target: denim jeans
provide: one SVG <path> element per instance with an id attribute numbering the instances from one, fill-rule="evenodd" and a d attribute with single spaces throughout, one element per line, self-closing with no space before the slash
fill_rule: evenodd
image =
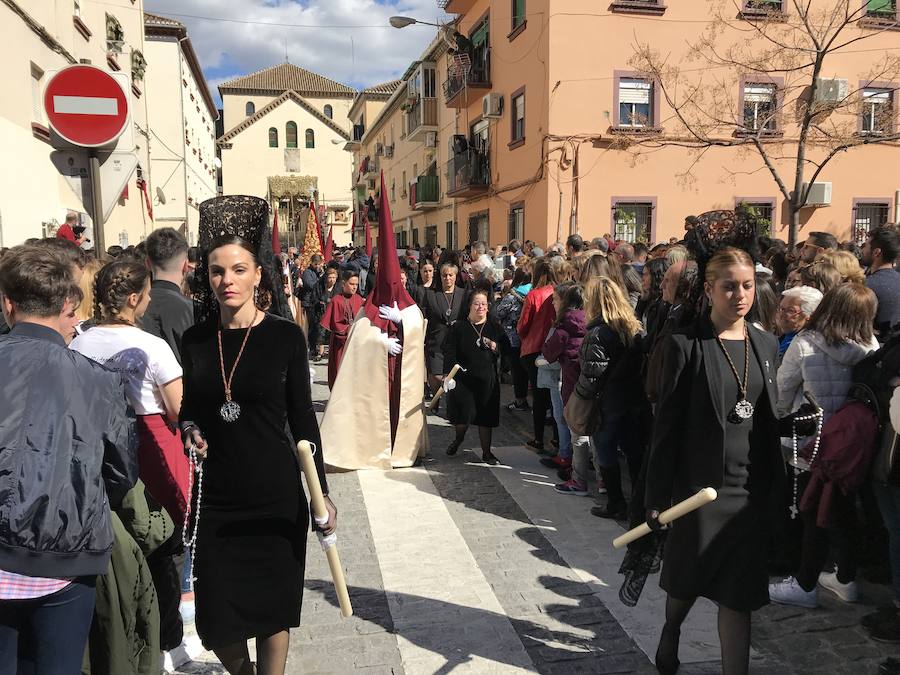
<path id="1" fill-rule="evenodd" d="M 553 413 L 554 418 L 556 422 L 559 436 L 559 455 L 565 459 L 571 459 L 573 455 L 572 438 L 571 433 L 565 421 L 563 413 L 564 405 L 562 399 L 560 388 L 560 383 L 558 380 L 556 385 L 549 388 Z"/>
<path id="2" fill-rule="evenodd" d="M 892 577 L 896 605 L 900 606 L 900 487 L 877 484 L 873 484 L 873 490 L 876 498 L 889 536 L 889 547 Z"/>
<path id="3" fill-rule="evenodd" d="M 79 673 L 91 625 L 95 602 L 95 576 L 78 578 L 62 590 L 47 596 L 28 600 L 0 600 L 0 673 L 18 673 L 22 675 L 53 675 Z"/>

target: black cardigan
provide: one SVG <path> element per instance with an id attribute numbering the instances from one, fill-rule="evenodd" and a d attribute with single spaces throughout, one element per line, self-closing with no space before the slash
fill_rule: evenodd
<path id="1" fill-rule="evenodd" d="M 704 315 L 693 326 L 673 332 L 660 347 L 664 352 L 664 362 L 647 471 L 645 505 L 649 508 L 663 509 L 705 487 L 721 488 L 724 478 L 724 446 L 726 418 L 729 411 L 717 369 L 704 367 L 719 348 L 710 319 Z M 757 360 L 765 381 L 764 400 L 756 407 L 750 443 L 751 481 L 748 487 L 753 498 L 768 501 L 780 487 L 785 477 L 785 467 L 781 452 L 775 408 L 777 398 L 776 375 L 777 340 L 773 336 L 747 323 L 753 354 Z"/>

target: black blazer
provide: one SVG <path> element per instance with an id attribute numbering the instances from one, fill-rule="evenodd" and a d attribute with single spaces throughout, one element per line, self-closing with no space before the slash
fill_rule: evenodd
<path id="1" fill-rule="evenodd" d="M 721 488 L 724 478 L 724 444 L 728 410 L 717 368 L 705 368 L 719 348 L 709 317 L 704 315 L 693 326 L 673 332 L 659 347 L 665 351 L 647 471 L 645 502 L 646 507 L 663 509 L 705 487 Z M 760 499 L 767 502 L 782 485 L 785 477 L 785 467 L 781 452 L 775 408 L 777 399 L 776 376 L 777 341 L 774 336 L 748 324 L 750 342 L 765 381 L 764 399 L 756 408 L 750 443 L 751 472 L 748 487 L 752 499 Z"/>
<path id="2" fill-rule="evenodd" d="M 429 289 L 424 289 L 421 298 L 420 306 L 428 322 L 425 340 L 426 354 L 441 353 L 444 342 L 449 332 L 450 327 L 458 318 L 466 316 L 468 291 L 456 286 L 449 304 L 451 311 L 450 319 L 445 315 L 448 308 L 447 296 L 443 293 L 442 288 L 439 284 Z"/>

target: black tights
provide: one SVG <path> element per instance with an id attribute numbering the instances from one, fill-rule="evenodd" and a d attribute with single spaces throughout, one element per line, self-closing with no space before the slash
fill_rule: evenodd
<path id="1" fill-rule="evenodd" d="M 719 605 L 718 616 L 718 631 L 720 640 L 723 675 L 746 675 L 749 671 L 750 637 L 751 615 L 749 611 L 738 611 Z M 656 663 L 660 672 L 675 672 L 675 665 L 678 661 L 677 657 L 681 626 L 697 599 L 681 600 L 667 594 L 666 607 L 666 619 L 656 656 Z"/>
<path id="2" fill-rule="evenodd" d="M 491 456 L 492 427 L 487 427 L 479 426 L 478 429 L 480 444 L 484 456 Z M 463 425 L 457 424 L 455 427 L 457 445 L 461 445 L 468 429 L 469 425 Z"/>
<path id="3" fill-rule="evenodd" d="M 532 394 L 532 410 L 534 430 L 534 439 L 538 444 L 543 445 L 544 433 L 548 412 L 552 406 L 549 388 L 537 388 L 537 372 L 536 359 L 541 354 L 535 353 L 520 358 L 527 372 Z M 558 431 L 554 420 L 552 427 L 554 439 L 558 440 Z"/>

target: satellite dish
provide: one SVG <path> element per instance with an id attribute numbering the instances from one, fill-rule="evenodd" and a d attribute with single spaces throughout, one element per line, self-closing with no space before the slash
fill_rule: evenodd
<path id="1" fill-rule="evenodd" d="M 157 186 L 156 189 L 156 193 L 158 200 L 160 204 L 166 204 L 166 198 L 164 193 L 161 187 Z"/>

